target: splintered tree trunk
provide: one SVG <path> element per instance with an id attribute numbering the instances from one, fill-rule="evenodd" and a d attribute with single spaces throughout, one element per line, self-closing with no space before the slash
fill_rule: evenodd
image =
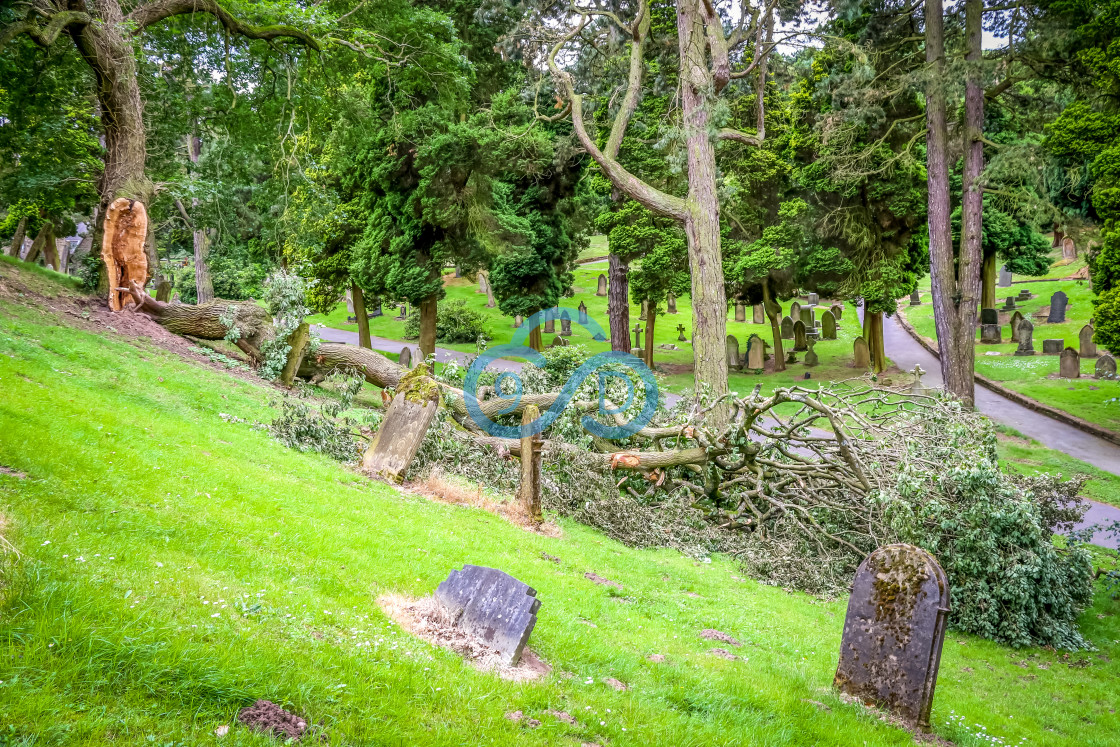
<path id="1" fill-rule="evenodd" d="M 655 330 L 655 321 L 658 313 L 656 305 L 650 301 L 648 308 L 645 345 L 644 348 L 644 362 L 648 368 L 653 369 L 654 338 Z"/>
<path id="2" fill-rule="evenodd" d="M 618 255 L 611 253 L 608 260 L 608 310 L 611 345 L 612 351 L 630 352 L 632 348 L 630 340 L 629 314 L 628 265 Z"/>
<path id="3" fill-rule="evenodd" d="M 18 223 L 15 232 L 8 250 L 8 256 L 18 257 L 26 236 L 27 216 L 23 216 Z"/>
<path id="4" fill-rule="evenodd" d="M 46 261 L 54 251 L 54 234 L 53 225 L 50 221 L 46 221 L 43 225 L 33 242 L 24 260 L 30 263 L 36 263 L 41 254 Z"/>
<path id="5" fill-rule="evenodd" d="M 438 301 L 434 296 L 422 301 L 419 306 L 420 314 L 420 336 L 419 345 L 421 357 L 426 360 L 428 356 L 434 354 L 436 341 Z"/>
<path id="6" fill-rule="evenodd" d="M 142 290 L 150 276 L 148 270 L 148 260 L 145 248 L 148 226 L 147 214 L 143 203 L 119 197 L 110 205 L 106 214 L 102 242 L 102 257 L 107 271 L 109 286 L 109 307 L 116 312 L 134 301 L 134 296 L 129 294 L 134 281 Z"/>
<path id="7" fill-rule="evenodd" d="M 768 279 L 762 283 L 764 296 L 763 305 L 764 310 L 771 324 L 773 341 L 773 347 L 774 371 L 786 371 L 784 348 L 781 336 L 780 316 L 782 310 L 780 305 L 771 298 Z"/>
<path id="8" fill-rule="evenodd" d="M 994 253 L 984 257 L 982 268 L 981 308 L 996 308 L 997 258 Z"/>
<path id="9" fill-rule="evenodd" d="M 530 404 L 525 407 L 522 417 L 522 432 L 520 442 L 520 482 L 518 492 L 518 499 L 530 520 L 539 523 L 543 518 L 541 506 L 542 491 L 541 472 L 543 441 L 540 433 L 531 434 L 527 428 L 539 418 L 539 409 L 536 405 Z"/>
<path id="10" fill-rule="evenodd" d="M 214 300 L 214 294 L 212 280 L 208 264 L 208 259 L 210 252 L 210 244 L 209 237 L 205 229 L 198 223 L 198 198 L 193 198 L 191 203 L 194 224 L 192 234 L 193 249 L 195 268 L 197 303 L 202 304 Z M 187 146 L 189 159 L 192 164 L 196 164 L 200 158 L 201 150 L 201 139 L 196 135 L 192 134 L 187 137 Z"/>
<path id="11" fill-rule="evenodd" d="M 352 283 L 351 292 L 352 302 L 357 323 L 359 336 L 359 346 L 368 349 L 372 348 L 367 309 L 364 299 L 364 294 L 362 290 L 356 283 Z"/>
<path id="12" fill-rule="evenodd" d="M 291 387 L 303 361 L 310 339 L 309 326 L 307 322 L 303 322 L 291 335 L 288 342 L 290 347 L 287 360 L 280 376 L 280 382 L 285 386 Z"/>

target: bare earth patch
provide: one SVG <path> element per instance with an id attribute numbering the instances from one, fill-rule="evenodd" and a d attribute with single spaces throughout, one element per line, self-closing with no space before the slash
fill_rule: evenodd
<path id="1" fill-rule="evenodd" d="M 18 470 L 1 465 L 0 466 L 0 474 L 9 475 L 21 480 L 27 478 L 27 474 Z"/>
<path id="2" fill-rule="evenodd" d="M 494 499 L 484 494 L 479 486 L 472 488 L 453 480 L 449 479 L 438 470 L 433 470 L 431 474 L 424 480 L 411 483 L 406 486 L 412 493 L 447 504 L 478 508 L 501 517 L 510 523 L 521 528 L 544 536 L 557 538 L 562 536 L 562 531 L 558 525 L 550 521 L 538 522 L 533 521 L 520 503 L 514 500 L 504 501 Z"/>
<path id="3" fill-rule="evenodd" d="M 501 654 L 482 641 L 456 626 L 453 619 L 436 599 L 431 596 L 415 599 L 402 595 L 390 593 L 381 595 L 377 601 L 382 610 L 408 632 L 435 646 L 451 650 L 470 662 L 480 671 L 495 672 L 503 679 L 514 681 L 529 681 L 538 679 L 551 672 L 551 667 L 529 648 L 525 648 L 517 665 L 512 667 L 502 664 Z"/>
<path id="4" fill-rule="evenodd" d="M 629 689 L 628 685 L 615 678 L 607 677 L 602 680 L 603 683 L 608 685 L 617 691 L 625 691 Z"/>
<path id="5" fill-rule="evenodd" d="M 742 645 L 739 641 L 730 635 L 714 629 L 705 629 L 700 632 L 700 637 L 711 640 L 721 641 L 737 647 Z"/>
<path id="6" fill-rule="evenodd" d="M 623 586 L 619 583 L 600 576 L 592 572 L 588 572 L 583 575 L 586 579 L 590 580 L 599 585 L 610 586 L 622 590 Z"/>
<path id="7" fill-rule="evenodd" d="M 709 654 L 723 658 L 732 661 L 736 661 L 740 658 L 724 648 L 713 648 L 709 650 Z"/>
<path id="8" fill-rule="evenodd" d="M 257 700 L 254 705 L 241 709 L 236 719 L 251 730 L 267 734 L 271 736 L 299 741 L 308 732 L 309 724 L 307 720 L 293 713 L 287 711 L 270 701 L 264 700 Z M 326 741 L 325 735 L 320 735 L 320 741 Z"/>

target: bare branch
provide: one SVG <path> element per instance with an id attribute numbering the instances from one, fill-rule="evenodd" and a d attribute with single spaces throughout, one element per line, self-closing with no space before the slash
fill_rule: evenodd
<path id="1" fill-rule="evenodd" d="M 229 33 L 251 39 L 272 40 L 287 38 L 298 42 L 316 51 L 320 51 L 320 43 L 314 37 L 295 27 L 284 25 L 256 26 L 244 22 L 234 16 L 214 0 L 156 0 L 138 7 L 126 16 L 125 20 L 134 23 L 138 32 L 156 23 L 174 16 L 200 13 L 214 16 Z"/>
<path id="2" fill-rule="evenodd" d="M 29 10 L 23 20 L 9 25 L 0 32 L 0 51 L 12 40 L 22 34 L 26 34 L 38 45 L 45 48 L 52 45 L 62 30 L 70 26 L 83 26 L 90 23 L 91 18 L 87 13 L 79 11 L 63 11 L 49 15 L 46 25 L 40 25 L 35 18 L 33 10 Z"/>

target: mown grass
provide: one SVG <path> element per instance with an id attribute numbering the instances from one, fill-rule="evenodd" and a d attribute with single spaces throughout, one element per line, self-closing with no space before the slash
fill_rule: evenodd
<path id="1" fill-rule="evenodd" d="M 1024 474 L 1057 473 L 1067 478 L 1080 474 L 1089 478 L 1079 494 L 1084 498 L 1120 507 L 1120 476 L 1100 469 L 1055 450 L 1048 448 L 1010 427 L 996 424 L 998 440 L 997 448 L 1000 464 L 1004 469 Z"/>
<path id="2" fill-rule="evenodd" d="M 0 734 L 7 745 L 265 745 L 273 742 L 236 726 L 221 740 L 212 733 L 255 698 L 268 698 L 324 724 L 332 744 L 905 745 L 913 736 L 879 721 L 871 711 L 840 701 L 831 690 L 846 601 L 823 601 L 744 580 L 730 558 L 693 559 L 669 550 L 630 550 L 585 527 L 563 520 L 559 539 L 528 533 L 482 511 L 429 502 L 367 479 L 321 456 L 286 450 L 253 424 L 271 419 L 277 390 L 193 363 L 141 341 L 77 330 L 23 298 L 0 301 L 0 464 L 25 476 L 0 473 L 3 534 L 22 554 L 4 554 L 0 639 Z M 1102 593 L 1080 621 L 1099 650 L 1069 655 L 1043 650 L 1013 650 L 952 632 L 946 639 L 933 715 L 936 733 L 961 745 L 1009 743 L 1115 745 L 1120 657 L 1120 604 Z M 535 587 L 543 604 L 531 644 L 554 668 L 537 683 L 507 683 L 404 634 L 381 613 L 374 600 L 385 591 L 424 595 L 463 562 L 499 567 Z M 740 662 L 714 657 L 697 633 L 711 626 L 741 639 Z M 534 730 L 504 717 L 516 709 L 543 722 Z M 599 586 L 583 577 L 590 570 L 623 585 L 622 590 Z M 543 713 L 549 709 L 568 711 L 581 722 L 574 727 Z M 619 693 L 601 681 L 614 676 L 631 687 Z"/>

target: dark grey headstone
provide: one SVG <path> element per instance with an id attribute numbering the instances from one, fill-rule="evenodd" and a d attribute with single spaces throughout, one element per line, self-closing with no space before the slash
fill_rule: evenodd
<path id="1" fill-rule="evenodd" d="M 981 310 L 981 316 L 980 318 L 981 324 L 998 324 L 998 311 L 993 308 L 985 308 Z"/>
<path id="2" fill-rule="evenodd" d="M 1012 311 L 1017 308 L 1016 303 L 1016 296 L 1010 296 L 1005 299 L 1005 303 L 1001 310 L 1006 311 Z"/>
<path id="3" fill-rule="evenodd" d="M 578 320 L 581 325 L 588 325 L 588 317 L 587 308 L 585 304 L 582 300 L 578 309 L 578 314 L 579 312 Z"/>
<path id="4" fill-rule="evenodd" d="M 862 700 L 882 704 L 912 725 L 928 727 L 949 609 L 950 592 L 946 575 L 932 555 L 913 545 L 897 544 L 879 548 L 862 563 L 856 574 L 846 616 L 839 661 L 834 680 L 835 687 Z"/>
<path id="5" fill-rule="evenodd" d="M 792 318 L 788 316 L 782 318 L 780 325 L 780 333 L 781 339 L 793 339 L 794 335 L 794 322 Z"/>
<path id="6" fill-rule="evenodd" d="M 1062 291 L 1057 291 L 1052 295 L 1047 323 L 1061 323 L 1065 321 L 1066 308 L 1068 304 L 1068 296 Z"/>
<path id="7" fill-rule="evenodd" d="M 456 626 L 470 633 L 501 653 L 505 664 L 516 665 L 535 625 L 540 604 L 536 598 L 536 590 L 505 573 L 492 568 L 465 564 L 462 570 L 452 570 L 448 578 L 436 589 L 435 596 L 455 621 Z"/>
<path id="8" fill-rule="evenodd" d="M 793 350 L 800 352 L 808 350 L 806 334 L 806 325 L 799 320 L 793 323 L 794 339 L 794 346 Z"/>
<path id="9" fill-rule="evenodd" d="M 411 360 L 412 354 L 410 348 L 406 346 L 399 352 L 399 365 L 407 369 L 411 368 Z"/>
<path id="10" fill-rule="evenodd" d="M 1045 339 L 1043 342 L 1043 349 L 1042 351 L 1044 355 L 1060 355 L 1064 347 L 1064 339 Z"/>
<path id="11" fill-rule="evenodd" d="M 1012 283 L 1012 274 L 1005 265 L 1000 270 L 997 285 L 1000 287 L 1009 287 Z"/>
<path id="12" fill-rule="evenodd" d="M 916 306 L 921 304 L 921 297 L 919 291 L 915 289 L 910 295 L 909 306 Z"/>
<path id="13" fill-rule="evenodd" d="M 566 337 L 572 335 L 571 326 L 571 321 L 568 315 L 567 311 L 562 313 L 561 320 L 561 330 L 560 335 Z"/>

